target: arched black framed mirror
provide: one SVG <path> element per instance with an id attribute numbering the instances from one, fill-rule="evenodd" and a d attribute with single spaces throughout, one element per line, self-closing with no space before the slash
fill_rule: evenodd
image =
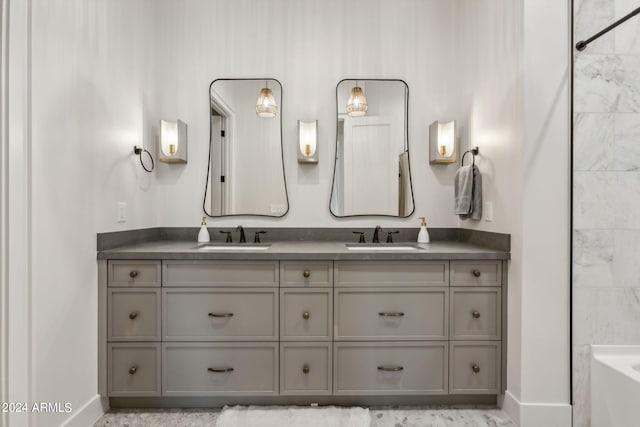
<path id="1" fill-rule="evenodd" d="M 370 215 L 401 217 L 409 217 L 414 211 L 414 202 L 409 161 L 408 126 L 408 86 L 403 80 L 394 80 L 347 79 L 339 82 L 336 89 L 337 112 L 336 153 L 330 207 L 330 212 L 337 217 Z"/>
<path id="2" fill-rule="evenodd" d="M 283 162 L 281 116 L 282 118 L 282 86 L 276 79 L 217 79 L 211 83 L 209 92 L 210 102 L 210 144 L 208 170 L 203 207 L 206 214 L 213 217 L 236 215 L 254 215 L 280 217 L 288 212 L 289 206 Z"/>

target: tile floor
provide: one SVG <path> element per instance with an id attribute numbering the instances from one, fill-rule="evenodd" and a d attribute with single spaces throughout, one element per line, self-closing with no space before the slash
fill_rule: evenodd
<path id="1" fill-rule="evenodd" d="M 452 409 L 443 407 L 375 407 L 370 409 L 372 427 L 517 427 L 503 411 L 498 409 L 469 407 Z M 221 410 L 195 409 L 116 409 L 110 411 L 97 421 L 93 427 L 207 427 L 215 426 L 215 421 Z"/>

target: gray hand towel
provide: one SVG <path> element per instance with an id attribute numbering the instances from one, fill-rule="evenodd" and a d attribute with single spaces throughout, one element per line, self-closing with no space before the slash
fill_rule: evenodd
<path id="1" fill-rule="evenodd" d="M 459 215 L 460 219 L 469 219 L 480 220 L 482 217 L 482 179 L 479 169 L 475 165 L 471 166 L 461 166 L 456 173 L 454 181 L 454 193 L 455 197 L 454 214 Z"/>

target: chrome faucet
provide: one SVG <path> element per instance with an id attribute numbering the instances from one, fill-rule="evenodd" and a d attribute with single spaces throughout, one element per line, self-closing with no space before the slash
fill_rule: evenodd
<path id="1" fill-rule="evenodd" d="M 236 229 L 236 231 L 238 231 L 240 232 L 240 236 L 239 243 L 246 243 L 246 239 L 244 229 L 242 225 L 238 225 Z"/>
<path id="2" fill-rule="evenodd" d="M 382 227 L 378 225 L 377 225 L 374 231 L 372 242 L 373 243 L 380 243 L 379 240 L 379 231 L 380 233 L 382 231 Z"/>

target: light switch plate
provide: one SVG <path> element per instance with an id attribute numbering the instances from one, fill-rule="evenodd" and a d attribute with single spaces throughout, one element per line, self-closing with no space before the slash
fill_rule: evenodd
<path id="1" fill-rule="evenodd" d="M 489 222 L 493 221 L 493 202 L 484 202 L 483 213 L 484 211 L 484 219 Z"/>
<path id="2" fill-rule="evenodd" d="M 126 202 L 118 202 L 117 205 L 117 222 L 122 223 L 126 222 L 127 220 L 127 206 Z"/>

